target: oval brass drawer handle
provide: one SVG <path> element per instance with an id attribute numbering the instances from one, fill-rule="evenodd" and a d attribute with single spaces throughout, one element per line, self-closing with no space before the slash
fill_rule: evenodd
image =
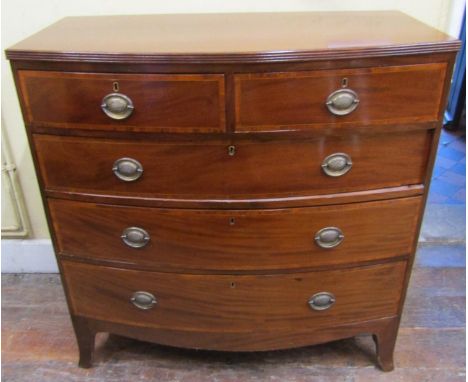
<path id="1" fill-rule="evenodd" d="M 106 115 L 112 119 L 117 120 L 122 120 L 127 118 L 133 113 L 134 107 L 132 100 L 127 96 L 123 94 L 119 93 L 110 93 L 103 98 L 101 104 L 101 108 Z"/>
<path id="2" fill-rule="evenodd" d="M 327 227 L 318 231 L 315 236 L 315 241 L 318 246 L 325 249 L 328 249 L 336 247 L 341 244 L 344 239 L 344 234 L 339 228 L 335 227 Z"/>
<path id="3" fill-rule="evenodd" d="M 326 310 L 330 308 L 336 301 L 335 297 L 332 293 L 328 292 L 320 292 L 315 294 L 309 299 L 308 303 L 311 309 L 319 311 Z"/>
<path id="4" fill-rule="evenodd" d="M 140 162 L 134 159 L 130 158 L 121 158 L 116 160 L 113 165 L 112 170 L 117 178 L 124 181 L 129 182 L 135 181 L 141 177 L 143 173 L 143 167 Z"/>
<path id="5" fill-rule="evenodd" d="M 150 236 L 147 231 L 141 228 L 137 227 L 127 227 L 123 232 L 121 236 L 122 241 L 128 246 L 132 248 L 142 248 L 146 246 L 150 240 Z"/>
<path id="6" fill-rule="evenodd" d="M 325 174 L 331 177 L 337 177 L 341 176 L 345 174 L 351 170 L 353 164 L 351 158 L 348 154 L 344 153 L 335 153 L 326 157 L 323 161 L 321 167 Z"/>
<path id="7" fill-rule="evenodd" d="M 152 308 L 153 306 L 157 304 L 157 301 L 154 295 L 148 292 L 144 291 L 137 291 L 131 296 L 130 300 L 136 307 L 143 310 L 147 310 Z"/>
<path id="8" fill-rule="evenodd" d="M 350 89 L 346 88 L 344 89 L 340 89 L 333 92 L 329 95 L 326 101 L 326 105 L 328 109 L 331 113 L 335 115 L 340 116 L 348 115 L 356 109 L 360 102 L 357 93 Z"/>

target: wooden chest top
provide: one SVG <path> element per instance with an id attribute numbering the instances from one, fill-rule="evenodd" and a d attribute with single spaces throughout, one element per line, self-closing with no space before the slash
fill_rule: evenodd
<path id="1" fill-rule="evenodd" d="M 458 41 L 402 13 L 394 11 L 351 12 L 252 13 L 117 16 L 67 17 L 8 49 L 7 53 L 8 59 L 24 59 L 64 61 L 86 60 L 91 62 L 216 63 L 255 62 L 277 62 L 310 59 L 327 59 L 409 54 L 437 51 L 441 52 L 458 50 Z"/>

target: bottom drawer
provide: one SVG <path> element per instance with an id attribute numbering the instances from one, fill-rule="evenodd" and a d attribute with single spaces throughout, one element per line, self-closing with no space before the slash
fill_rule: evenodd
<path id="1" fill-rule="evenodd" d="M 132 326 L 146 327 L 154 330 L 171 331 L 171 337 L 165 343 L 180 346 L 184 332 L 193 336 L 194 332 L 202 334 L 204 347 L 221 350 L 227 350 L 228 345 L 221 343 L 209 344 L 209 336 L 218 333 L 243 337 L 250 336 L 253 340 L 257 331 L 269 332 L 281 342 L 281 334 L 331 327 L 337 325 L 397 315 L 406 266 L 405 260 L 381 265 L 335 270 L 301 273 L 266 275 L 204 275 L 149 272 L 120 269 L 63 261 L 63 269 L 69 292 L 72 311 L 75 315 Z M 142 304 L 149 303 L 146 309 L 137 308 L 131 300 L 136 292 L 148 292 L 158 301 L 150 307 L 150 301 L 141 296 L 134 302 Z M 311 297 L 323 291 L 332 294 L 335 302 L 327 309 L 327 295 L 315 299 L 315 310 L 310 305 Z M 190 346 L 198 348 L 196 339 Z M 270 342 L 270 347 L 274 348 L 275 344 Z"/>

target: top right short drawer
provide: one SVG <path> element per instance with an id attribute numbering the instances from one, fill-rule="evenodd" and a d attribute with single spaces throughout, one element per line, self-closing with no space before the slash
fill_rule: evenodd
<path id="1" fill-rule="evenodd" d="M 355 125 L 359 126 L 379 124 L 408 123 L 438 121 L 441 111 L 441 103 L 446 73 L 446 62 L 426 64 L 349 69 L 245 74 L 235 75 L 235 115 L 237 131 L 255 131 L 298 130 L 312 128 L 321 125 Z"/>

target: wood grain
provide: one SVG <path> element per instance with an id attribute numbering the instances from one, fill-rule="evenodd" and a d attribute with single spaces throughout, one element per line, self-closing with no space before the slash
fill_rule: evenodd
<path id="1" fill-rule="evenodd" d="M 150 341 L 171 346 L 196 349 L 211 349 L 216 346 L 213 350 L 217 350 L 222 346 L 229 346 L 229 352 L 238 352 L 238 356 L 249 356 L 243 352 L 288 349 L 293 343 L 295 347 L 304 347 L 353 337 L 359 335 L 371 333 L 380 333 L 382 338 L 380 349 L 386 349 L 392 346 L 391 343 L 385 342 L 390 336 L 385 336 L 386 332 L 395 335 L 393 328 L 397 321 L 397 316 L 388 317 L 317 328 L 311 325 L 305 325 L 294 331 L 275 329 L 274 334 L 261 326 L 257 327 L 255 334 L 251 336 L 232 331 L 219 331 L 215 329 L 201 334 L 196 331 L 185 331 L 182 336 L 180 332 L 168 329 L 131 325 L 80 317 L 87 327 L 91 327 L 95 332 L 110 332 L 123 336 L 138 339 L 145 342 Z M 381 365 L 383 360 L 387 366 L 393 359 L 382 357 L 388 354 L 376 354 L 379 358 L 376 363 Z M 320 348 L 316 350 L 320 353 L 320 363 L 324 359 Z M 228 353 L 224 355 L 230 359 L 236 354 Z M 307 357 L 307 367 L 310 368 L 310 361 Z M 292 358 L 296 359 L 296 355 L 292 354 Z M 363 351 L 358 345 L 357 350 Z M 327 361 L 331 361 L 328 354 Z M 167 353 L 167 348 L 162 350 Z M 458 337 L 462 339 L 461 333 Z M 263 355 L 268 356 L 270 352 Z M 210 359 L 213 354 L 209 354 Z M 355 355 L 359 352 L 355 351 Z"/>
<path id="2" fill-rule="evenodd" d="M 38 126 L 44 125 L 64 129 L 76 128 L 102 130 L 162 132 L 221 132 L 225 130 L 224 75 L 173 75 L 108 73 L 104 74 L 90 73 L 72 73 L 41 71 L 18 71 L 19 82 L 24 98 L 26 113 L 26 122 Z M 102 98 L 108 94 L 116 92 L 113 88 L 114 81 L 120 86 L 118 92 L 129 97 L 134 105 L 134 111 L 126 120 L 112 120 L 101 110 Z"/>
<path id="3" fill-rule="evenodd" d="M 442 130 L 442 126 L 444 118 L 444 109 L 441 109 L 439 115 L 439 127 L 435 132 L 430 151 L 430 155 L 427 162 L 426 178 L 428 179 L 427 184 L 428 185 L 423 196 L 423 203 L 424 207 L 419 215 L 419 219 L 417 225 L 418 226 L 416 236 L 419 236 L 422 226 L 424 215 L 425 206 L 426 207 L 429 194 L 429 189 L 432 179 L 432 174 L 438 150 L 440 137 Z M 407 293 L 415 258 L 415 256 L 409 259 L 409 260 L 405 275 L 404 287 L 402 292 L 398 317 L 398 326 L 401 319 Z M 445 79 L 442 100 L 443 100 L 442 105 L 446 107 L 448 100 L 448 96 L 451 84 L 452 73 L 455 63 L 456 56 L 454 54 L 448 61 L 448 66 L 449 70 L 447 71 Z M 412 251 L 416 254 L 417 246 L 417 242 L 415 242 Z"/>
<path id="4" fill-rule="evenodd" d="M 142 269 L 170 270 L 175 271 L 197 270 L 201 272 L 210 270 L 229 271 L 248 270 L 262 272 L 273 270 L 305 268 L 340 265 L 395 257 L 409 254 L 415 239 L 416 220 L 421 206 L 421 198 L 402 199 L 335 206 L 273 210 L 240 210 L 234 211 L 163 209 L 112 206 L 52 199 L 48 202 L 55 228 L 60 253 L 85 259 L 112 261 L 117 266 L 138 266 Z M 329 226 L 341 228 L 346 238 L 337 248 L 321 249 L 314 241 L 315 234 L 321 229 Z M 120 237 L 124 229 L 133 226 L 145 229 L 152 238 L 144 248 L 131 248 L 124 244 Z"/>
<path id="5" fill-rule="evenodd" d="M 445 63 L 393 67 L 380 67 L 365 69 L 251 74 L 235 75 L 236 115 L 236 131 L 262 131 L 319 127 L 335 124 L 371 125 L 377 123 L 404 123 L 424 121 L 434 121 L 438 119 L 446 68 Z M 328 96 L 336 90 L 342 89 L 342 81 L 345 77 L 348 81 L 348 88 L 356 92 L 360 101 L 357 109 L 345 116 L 336 116 L 328 111 L 325 104 Z"/>
<path id="6" fill-rule="evenodd" d="M 358 134 L 339 137 L 329 137 L 291 142 L 279 139 L 271 142 L 244 142 L 237 144 L 235 156 L 228 155 L 229 142 L 223 143 L 206 140 L 202 143 L 184 143 L 146 142 L 127 140 L 93 139 L 40 135 L 35 135 L 34 140 L 41 172 L 44 178 L 46 191 L 74 192 L 98 195 L 153 197 L 173 199 L 258 199 L 338 193 L 424 183 L 424 173 L 432 135 L 430 131 L 421 130 L 404 133 L 373 135 Z M 123 157 L 129 157 L 138 160 L 144 168 L 143 176 L 135 182 L 124 182 L 116 178 L 112 171 L 114 161 Z M 346 175 L 334 178 L 325 175 L 321 167 L 322 162 L 329 154 L 345 152 L 352 158 L 353 167 Z"/>
<path id="7" fill-rule="evenodd" d="M 90 367 L 95 333 L 105 331 L 174 346 L 224 350 L 267 350 L 307 345 L 352 336 L 363 332 L 372 333 L 376 339 L 379 365 L 385 370 L 393 369 L 393 350 L 413 260 L 417 234 L 431 176 L 454 59 L 461 42 L 397 12 L 126 16 L 69 18 L 8 49 L 50 229 L 79 346 L 81 367 Z M 147 256 L 132 257 L 113 242 L 116 225 L 127 224 L 127 217 L 144 223 L 164 249 L 165 257 L 155 257 L 156 241 L 152 239 Z M 313 268 L 302 268 L 314 252 L 306 238 L 316 224 L 334 219 L 348 225 L 344 242 L 322 264 L 315 255 Z M 108 122 L 100 109 L 88 109 L 90 101 L 97 106 L 116 77 L 139 107 L 126 122 Z M 345 73 L 351 89 L 358 90 L 363 103 L 349 117 L 332 119 L 323 112 L 323 97 L 339 86 Z M 145 175 L 135 183 L 121 183 L 110 171 L 115 159 L 131 156 L 143 163 Z M 353 169 L 341 178 L 326 178 L 320 166 L 324 156 L 343 151 L 352 157 Z M 328 311 L 312 312 L 306 302 L 312 293 L 323 288 L 336 292 L 339 301 Z M 159 304 L 152 311 L 139 311 L 129 301 L 129 293 L 145 288 L 157 295 Z M 226 154 L 229 144 L 237 148 L 234 156 Z M 224 225 L 234 216 L 234 225 Z"/>
<path id="8" fill-rule="evenodd" d="M 315 60 L 311 59 L 298 61 L 294 60 L 288 60 L 265 62 L 241 62 L 231 61 L 208 63 L 187 60 L 182 63 L 176 60 L 169 65 L 162 62 L 140 62 L 138 55 L 132 55 L 136 60 L 123 62 L 113 61 L 109 58 L 104 62 L 100 61 L 87 60 L 83 56 L 79 61 L 75 60 L 44 61 L 40 59 L 28 60 L 11 60 L 10 62 L 15 71 L 25 70 L 42 71 L 52 71 L 96 73 L 174 74 L 185 74 L 189 73 L 212 74 L 256 73 L 289 72 L 303 71 L 362 68 L 369 68 L 383 66 L 417 65 L 427 63 L 446 63 L 455 55 L 455 51 L 439 51 L 425 48 L 413 55 L 374 56 L 358 55 L 363 50 L 348 51 L 347 54 L 352 54 L 353 58 L 340 57 L 339 59 L 329 59 L 325 57 Z"/>
<path id="9" fill-rule="evenodd" d="M 281 339 L 273 333 L 301 332 L 303 327 L 315 329 L 391 316 L 395 314 L 398 307 L 406 262 L 397 262 L 384 265 L 352 269 L 283 275 L 247 276 L 170 274 L 126 270 L 88 265 L 70 262 L 63 262 L 65 277 L 68 283 L 72 302 L 71 308 L 75 315 L 118 323 L 172 331 L 174 344 L 187 332 L 198 332 L 200 336 L 207 336 L 204 341 L 204 348 L 220 350 L 232 350 L 229 343 L 215 342 L 208 344 L 206 340 L 212 332 L 236 333 L 240 342 L 246 336 L 250 337 L 249 346 L 243 350 L 255 350 L 255 334 L 259 328 L 270 332 L 281 344 Z M 310 309 L 307 302 L 311 296 L 323 290 L 335 294 L 336 302 L 329 310 L 315 311 Z M 139 310 L 129 300 L 135 291 L 147 291 L 153 294 L 158 302 L 151 310 Z"/>
<path id="10" fill-rule="evenodd" d="M 7 58 L 15 60 L 79 61 L 100 62 L 163 63 L 172 65 L 178 63 L 229 63 L 298 61 L 318 59 L 336 59 L 399 55 L 442 51 L 456 51 L 460 45 L 459 41 L 400 12 L 381 11 L 347 12 L 255 13 L 115 16 L 97 17 L 68 17 L 7 50 Z"/>
<path id="11" fill-rule="evenodd" d="M 297 196 L 255 199 L 233 199 L 228 196 L 224 198 L 214 199 L 196 199 L 192 198 L 188 199 L 173 198 L 161 197 L 163 198 L 145 197 L 132 195 L 126 196 L 89 194 L 72 191 L 58 191 L 50 190 L 46 191 L 46 196 L 56 199 L 83 201 L 91 202 L 99 204 L 110 204 L 114 205 L 171 208 L 200 209 L 226 209 L 230 210 L 243 209 L 263 209 L 288 208 L 328 205 L 334 205 L 410 197 L 423 195 L 425 190 L 425 186 L 421 184 L 416 185 L 402 186 L 332 194 Z"/>

